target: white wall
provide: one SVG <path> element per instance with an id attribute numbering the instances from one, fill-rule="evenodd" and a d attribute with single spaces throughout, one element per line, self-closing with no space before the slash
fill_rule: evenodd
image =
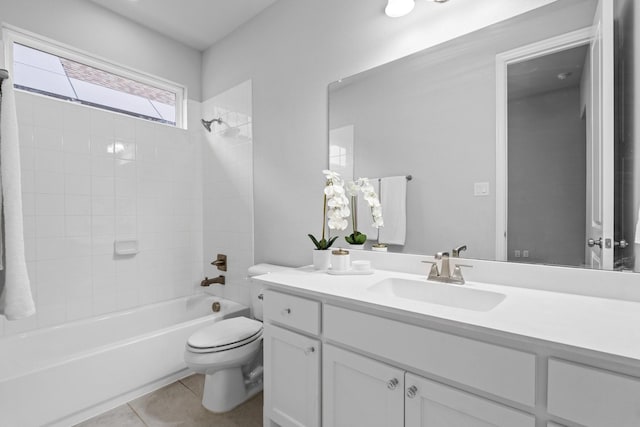
<path id="1" fill-rule="evenodd" d="M 203 60 L 203 97 L 207 98 L 244 80 L 251 79 L 253 83 L 254 129 L 255 250 L 256 262 L 268 261 L 291 265 L 310 263 L 312 245 L 306 234 L 320 232 L 323 176 L 320 171 L 327 166 L 327 85 L 341 77 L 351 75 L 525 11 L 552 2 L 548 0 L 536 0 L 479 2 L 475 0 L 458 0 L 443 4 L 418 1 L 413 13 L 403 18 L 391 19 L 384 15 L 385 0 L 321 1 L 280 0 L 249 23 L 205 52 Z"/>
<path id="2" fill-rule="evenodd" d="M 221 274 L 226 277 L 226 286 L 212 285 L 207 292 L 249 305 L 251 301 L 247 280 L 247 270 L 253 263 L 253 180 L 252 105 L 251 82 L 246 81 L 205 101 L 202 108 L 202 117 L 206 119 L 220 118 L 230 126 L 212 123 L 212 133 L 205 133 L 202 142 L 204 221 L 203 271 L 209 277 L 216 277 Z M 218 253 L 227 254 L 227 272 L 222 272 L 210 264 Z"/>
<path id="3" fill-rule="evenodd" d="M 111 12 L 87 0 L 0 0 L 0 22 L 12 25 L 55 40 L 104 58 L 118 64 L 161 77 L 188 87 L 188 99 L 201 100 L 201 53 Z M 0 58 L 0 65 L 4 62 Z"/>

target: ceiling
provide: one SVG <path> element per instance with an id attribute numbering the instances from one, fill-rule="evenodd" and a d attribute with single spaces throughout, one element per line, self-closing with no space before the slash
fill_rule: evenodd
<path id="1" fill-rule="evenodd" d="M 94 3 L 189 46 L 201 51 L 206 49 L 248 21 L 274 3 L 276 0 L 167 0 L 89 0 Z"/>
<path id="2" fill-rule="evenodd" d="M 533 59 L 508 65 L 509 99 L 515 99 L 553 91 L 580 85 L 584 66 L 588 51 L 588 45 L 581 46 L 542 56 Z M 561 80 L 558 75 L 568 73 L 571 73 Z"/>

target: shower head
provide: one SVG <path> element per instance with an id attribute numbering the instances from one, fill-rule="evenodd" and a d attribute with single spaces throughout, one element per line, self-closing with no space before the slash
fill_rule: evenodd
<path id="1" fill-rule="evenodd" d="M 212 125 L 214 122 L 220 125 L 225 125 L 226 129 L 221 133 L 222 136 L 229 137 L 237 137 L 241 130 L 236 127 L 232 127 L 227 123 L 220 118 L 216 118 L 211 120 L 207 120 L 201 119 L 201 122 L 208 132 L 212 132 Z"/>
<path id="2" fill-rule="evenodd" d="M 206 121 L 208 120 L 201 119 L 201 122 L 208 132 L 210 132 L 212 131 L 211 127 L 214 122 L 221 124 L 223 123 L 222 119 L 218 118 L 215 118 L 211 120 Z"/>

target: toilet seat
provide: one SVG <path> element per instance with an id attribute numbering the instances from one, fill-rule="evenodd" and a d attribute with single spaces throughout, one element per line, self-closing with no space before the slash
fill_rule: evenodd
<path id="1" fill-rule="evenodd" d="M 192 334 L 187 341 L 187 346 L 190 351 L 196 353 L 213 353 L 225 351 L 244 346 L 262 337 L 263 327 L 261 322 L 244 317 L 237 317 L 219 321 Z"/>

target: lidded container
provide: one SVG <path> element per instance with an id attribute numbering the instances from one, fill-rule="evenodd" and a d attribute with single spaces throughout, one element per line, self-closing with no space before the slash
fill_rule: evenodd
<path id="1" fill-rule="evenodd" d="M 350 267 L 350 256 L 349 251 L 342 249 L 333 250 L 331 254 L 331 269 L 337 271 L 347 271 Z"/>

